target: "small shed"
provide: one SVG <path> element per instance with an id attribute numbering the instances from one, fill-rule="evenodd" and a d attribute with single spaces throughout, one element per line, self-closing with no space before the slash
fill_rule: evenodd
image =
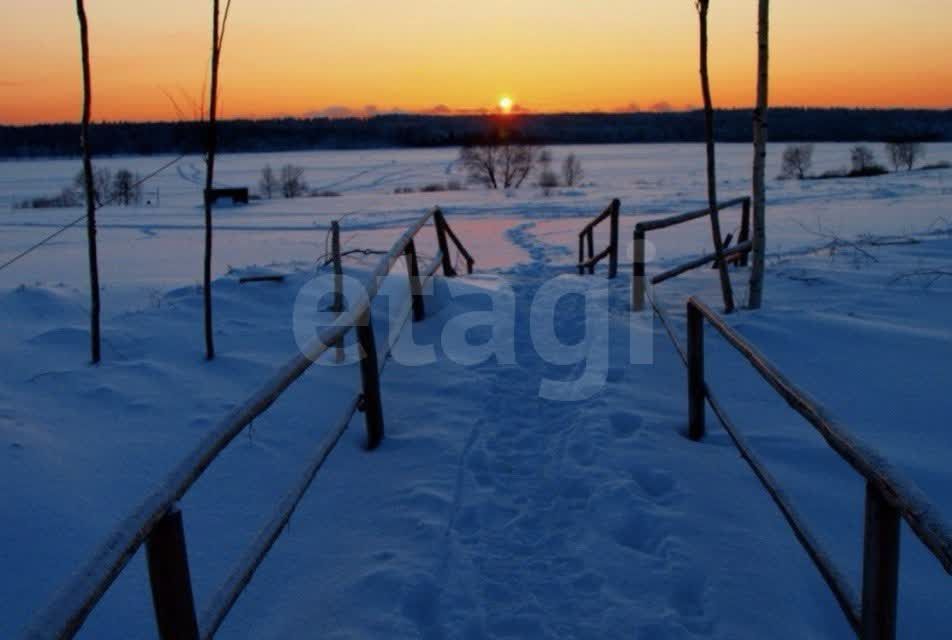
<path id="1" fill-rule="evenodd" d="M 231 204 L 249 204 L 249 190 L 246 186 L 240 188 L 217 188 L 205 191 L 205 196 L 207 201 L 214 205 L 220 200 L 230 200 Z"/>

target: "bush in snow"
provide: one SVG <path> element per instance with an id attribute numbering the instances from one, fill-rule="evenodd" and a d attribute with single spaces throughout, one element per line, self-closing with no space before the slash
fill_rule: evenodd
<path id="1" fill-rule="evenodd" d="M 883 175 L 888 173 L 887 169 L 876 162 L 875 156 L 872 150 L 868 147 L 864 145 L 859 145 L 852 148 L 851 153 L 851 162 L 852 168 L 848 175 L 850 177 L 861 177 Z"/>
<path id="2" fill-rule="evenodd" d="M 115 174 L 112 185 L 112 191 L 110 196 L 110 200 L 117 204 L 124 206 L 135 205 L 140 204 L 142 197 L 142 191 L 141 180 L 139 176 L 126 169 L 122 169 Z"/>

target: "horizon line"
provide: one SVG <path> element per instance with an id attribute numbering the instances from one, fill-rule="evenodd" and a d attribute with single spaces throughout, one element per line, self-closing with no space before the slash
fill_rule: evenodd
<path id="1" fill-rule="evenodd" d="M 660 109 L 606 110 L 593 109 L 585 110 L 537 111 L 521 107 L 509 113 L 495 109 L 451 109 L 442 105 L 428 109 L 414 110 L 405 109 L 377 110 L 369 106 L 362 109 L 354 109 L 343 107 L 333 107 L 297 114 L 240 115 L 219 118 L 218 122 L 264 122 L 282 120 L 370 120 L 383 117 L 408 116 L 443 118 L 461 118 L 472 117 L 481 118 L 516 119 L 524 117 L 567 116 L 682 115 L 704 111 L 700 106 L 673 107 Z M 770 111 L 791 110 L 838 111 L 858 111 L 937 112 L 952 111 L 952 105 L 921 107 L 911 106 L 780 105 L 770 107 Z M 205 122 L 204 118 L 184 119 L 148 119 L 111 119 L 95 120 L 90 124 L 199 124 Z M 75 120 L 56 120 L 21 123 L 0 121 L 0 127 L 21 128 L 40 126 L 61 126 L 78 124 L 79 118 Z M 754 111 L 752 107 L 715 107 L 714 112 Z"/>

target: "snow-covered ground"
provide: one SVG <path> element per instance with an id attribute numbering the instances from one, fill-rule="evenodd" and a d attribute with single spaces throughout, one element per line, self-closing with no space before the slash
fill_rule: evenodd
<path id="1" fill-rule="evenodd" d="M 638 219 L 703 206 L 703 156 L 698 145 L 554 148 L 556 159 L 573 150 L 583 159 L 587 185 L 544 198 L 538 189 L 394 195 L 394 189 L 460 179 L 452 150 L 240 155 L 222 157 L 221 185 L 253 185 L 263 164 L 299 163 L 312 187 L 338 191 L 339 197 L 265 201 L 216 211 L 215 295 L 220 359 L 209 365 L 201 359 L 199 160 L 187 159 L 148 185 L 162 205 L 105 209 L 100 214 L 105 316 L 105 363 L 86 367 L 85 236 L 80 226 L 0 272 L 0 445 L 3 504 L 0 528 L 0 637 L 11 637 L 125 513 L 196 443 L 206 429 L 246 396 L 296 349 L 292 311 L 298 292 L 317 274 L 330 220 L 343 217 L 345 247 L 386 249 L 421 212 L 438 203 L 477 260 L 478 276 L 436 284 L 428 321 L 405 329 L 400 340 L 437 345 L 435 362 L 418 367 L 397 355 L 382 379 L 388 438 L 375 454 L 362 451 L 362 421 L 357 419 L 223 629 L 220 637 L 438 637 L 841 638 L 849 634 L 835 603 L 768 498 L 715 423 L 705 444 L 685 439 L 684 369 L 662 329 L 626 313 L 627 276 L 615 282 L 571 276 L 577 230 L 615 196 L 623 200 L 623 239 Z M 884 452 L 951 517 L 949 446 L 952 279 L 895 278 L 918 269 L 952 271 L 952 213 L 952 171 L 928 171 L 869 179 L 770 183 L 770 260 L 765 311 L 734 316 L 732 323 L 864 439 Z M 314 369 L 225 453 L 183 502 L 196 596 L 201 609 L 333 421 L 359 377 L 352 367 Z M 711 338 L 709 359 L 717 368 L 716 392 L 857 586 L 861 556 L 862 483 L 732 352 Z M 952 582 L 904 529 L 900 635 L 934 637 L 951 622 Z M 137 557 L 89 620 L 86 637 L 150 637 L 152 624 L 144 562 Z M 74 161 L 0 163 L 0 205 L 59 191 L 79 168 Z M 0 209 L 0 264 L 81 212 Z M 513 327 L 494 361 L 462 363 L 458 320 L 492 306 Z M 701 222 L 654 234 L 654 270 L 707 249 L 710 231 Z M 699 293 L 716 302 L 716 277 L 708 269 L 659 286 L 657 293 L 679 321 L 686 296 Z M 723 198 L 748 192 L 750 147 L 724 145 L 719 153 Z M 916 243 L 820 250 L 834 235 L 852 241 L 862 234 L 913 237 Z M 291 274 L 283 284 L 238 285 L 237 275 L 263 268 Z M 846 145 L 818 145 L 817 171 L 847 164 Z M 115 158 L 103 163 L 147 173 L 163 158 Z M 539 340 L 531 311 L 542 305 L 555 331 Z M 648 358 L 630 358 L 632 335 L 652 345 Z M 605 336 L 585 326 L 593 306 L 601 310 Z M 931 145 L 930 160 L 952 159 L 952 145 Z M 377 258 L 351 259 L 348 270 L 359 277 Z M 736 271 L 738 297 L 745 296 L 747 272 Z M 468 337 L 476 344 L 492 338 L 484 327 Z M 374 313 L 394 316 L 383 298 Z M 724 214 L 728 229 L 736 226 L 737 212 Z M 430 232 L 419 251 L 432 256 Z"/>

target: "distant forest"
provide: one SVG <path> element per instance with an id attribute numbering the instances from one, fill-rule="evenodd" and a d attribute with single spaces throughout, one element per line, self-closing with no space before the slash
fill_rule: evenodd
<path id="1" fill-rule="evenodd" d="M 380 115 L 373 118 L 232 120 L 219 122 L 219 149 L 224 152 L 253 152 L 325 149 L 410 148 L 454 146 L 500 136 L 543 144 L 577 144 L 703 142 L 704 138 L 703 112 L 697 111 L 684 112 L 607 114 L 603 113 L 491 116 Z M 952 141 L 952 110 L 910 110 L 779 108 L 770 111 L 770 139 L 774 142 L 850 142 L 913 139 L 927 142 Z M 90 138 L 95 155 L 144 155 L 199 152 L 203 149 L 203 130 L 199 122 L 161 122 L 145 123 L 111 122 L 95 124 Z M 76 123 L 22 126 L 0 126 L 0 157 L 13 158 L 76 156 L 79 151 L 79 127 Z M 716 113 L 716 136 L 720 142 L 750 142 L 752 137 L 751 110 L 723 110 Z"/>

